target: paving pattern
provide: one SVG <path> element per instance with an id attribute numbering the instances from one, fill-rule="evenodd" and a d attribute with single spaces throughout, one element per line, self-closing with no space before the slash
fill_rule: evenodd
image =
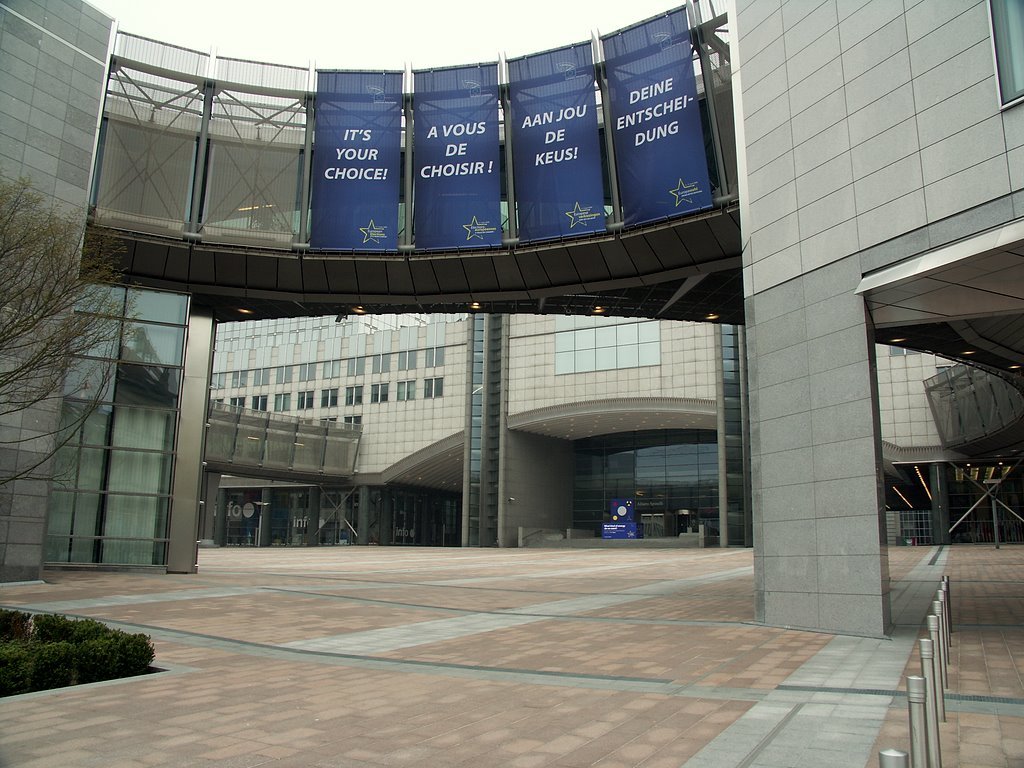
<path id="1" fill-rule="evenodd" d="M 945 722 L 942 726 L 943 766 L 1024 766 L 1024 548 L 959 547 L 890 549 L 895 629 L 890 638 L 854 638 L 764 626 L 754 622 L 752 556 L 750 550 L 487 550 L 344 547 L 311 549 L 203 549 L 198 575 L 50 570 L 43 583 L 0 585 L 0 606 L 94 618 L 154 638 L 159 674 L 0 699 L 0 766 L 199 766 L 295 768 L 406 766 L 664 768 L 822 766 L 833 768 L 876 766 L 878 749 L 908 747 L 904 677 L 920 671 L 916 645 L 933 592 L 943 574 L 951 576 L 955 627 Z"/>

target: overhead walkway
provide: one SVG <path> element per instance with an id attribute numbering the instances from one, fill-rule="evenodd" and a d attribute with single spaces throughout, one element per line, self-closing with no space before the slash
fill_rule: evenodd
<path id="1" fill-rule="evenodd" d="M 362 427 L 301 418 L 225 405 L 221 403 L 211 403 L 207 425 L 205 460 L 208 472 L 303 482 L 348 481 L 354 476 Z"/>

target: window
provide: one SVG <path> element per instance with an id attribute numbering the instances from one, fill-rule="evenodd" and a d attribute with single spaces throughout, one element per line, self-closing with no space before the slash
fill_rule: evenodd
<path id="1" fill-rule="evenodd" d="M 425 367 L 435 367 L 444 365 L 444 347 L 433 347 L 425 350 Z"/>
<path id="2" fill-rule="evenodd" d="M 270 384 L 270 378 L 271 368 L 261 368 L 253 370 L 253 386 L 262 386 Z"/>
<path id="3" fill-rule="evenodd" d="M 275 384 L 291 383 L 293 376 L 293 366 L 280 366 L 276 370 Z"/>
<path id="4" fill-rule="evenodd" d="M 388 390 L 389 386 L 387 382 L 380 384 L 375 384 L 371 385 L 371 403 L 383 403 L 388 401 Z"/>
<path id="5" fill-rule="evenodd" d="M 357 405 L 361 405 L 363 401 L 363 388 L 362 384 L 357 386 L 348 386 L 345 390 L 345 406 Z"/>
<path id="6" fill-rule="evenodd" d="M 333 379 L 335 378 L 339 378 L 341 374 L 341 359 L 326 361 L 323 364 L 323 378 Z"/>
<path id="7" fill-rule="evenodd" d="M 211 389 L 215 390 L 218 389 L 222 389 L 226 387 L 227 375 L 226 373 L 213 373 L 211 379 Z"/>
<path id="8" fill-rule="evenodd" d="M 440 398 L 443 394 L 443 377 L 424 379 L 424 398 Z"/>
<path id="9" fill-rule="evenodd" d="M 305 363 L 297 366 L 298 370 L 298 381 L 311 381 L 316 379 L 316 363 Z"/>
<path id="10" fill-rule="evenodd" d="M 372 373 L 376 374 L 389 372 L 391 356 L 390 354 L 381 354 L 372 356 Z"/>
<path id="11" fill-rule="evenodd" d="M 314 392 L 310 390 L 308 391 L 300 391 L 298 394 L 298 400 L 297 405 L 298 409 L 310 409 L 314 407 Z"/>
<path id="12" fill-rule="evenodd" d="M 231 387 L 244 387 L 248 385 L 248 370 L 243 370 L 241 371 L 235 371 L 231 372 Z"/>
<path id="13" fill-rule="evenodd" d="M 415 380 L 409 380 L 407 381 L 399 381 L 397 387 L 397 401 L 403 401 L 415 399 L 416 384 Z"/>
<path id="14" fill-rule="evenodd" d="M 237 397 L 231 397 L 229 402 L 230 406 L 234 407 L 245 408 L 245 396 L 239 396 Z"/>
<path id="15" fill-rule="evenodd" d="M 290 393 L 280 393 L 274 395 L 274 411 L 278 412 L 289 411 L 291 408 L 291 398 Z"/>
<path id="16" fill-rule="evenodd" d="M 345 424 L 356 425 L 362 425 L 362 415 L 354 415 L 352 416 L 344 416 L 343 420 Z"/>
<path id="17" fill-rule="evenodd" d="M 268 404 L 268 395 L 254 395 L 251 399 L 251 407 L 253 410 L 266 411 Z"/>
<path id="18" fill-rule="evenodd" d="M 321 390 L 321 401 L 320 405 L 324 408 L 337 406 L 339 390 L 338 388 L 330 388 Z"/>
<path id="19" fill-rule="evenodd" d="M 365 371 L 365 358 L 361 357 L 351 358 L 347 360 L 347 375 L 350 376 L 362 375 Z"/>
<path id="20" fill-rule="evenodd" d="M 337 416 L 332 416 L 330 417 L 324 417 L 319 420 L 323 424 L 328 424 L 337 422 Z"/>
<path id="21" fill-rule="evenodd" d="M 998 80 L 1001 99 L 1004 106 L 1024 98 L 1024 0 L 991 0 L 991 8 Z"/>
<path id="22" fill-rule="evenodd" d="M 403 351 L 398 353 L 397 368 L 399 371 L 410 370 L 415 370 L 417 365 L 417 350 L 410 350 L 408 351 Z"/>

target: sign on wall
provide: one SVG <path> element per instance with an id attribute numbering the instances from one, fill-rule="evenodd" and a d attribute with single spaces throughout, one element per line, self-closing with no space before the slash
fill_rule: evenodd
<path id="1" fill-rule="evenodd" d="M 402 99 L 402 72 L 344 72 L 318 71 L 312 195 L 312 222 L 310 244 L 312 248 L 372 251 L 398 251 Z"/>
<path id="2" fill-rule="evenodd" d="M 680 9 L 602 38 L 608 79 L 615 158 L 625 224 L 633 226 L 711 207 L 712 200 L 692 60 L 692 49 L 685 9 Z"/>
<path id="3" fill-rule="evenodd" d="M 500 246 L 502 241 L 501 200 L 499 156 L 497 64 L 483 64 L 474 66 L 414 72 L 414 236 L 416 249 L 484 248 Z"/>
<path id="4" fill-rule="evenodd" d="M 514 174 L 520 241 L 529 241 L 581 235 L 605 231 L 604 195 L 595 93 L 595 78 L 590 42 L 508 61 L 510 93 Z"/>

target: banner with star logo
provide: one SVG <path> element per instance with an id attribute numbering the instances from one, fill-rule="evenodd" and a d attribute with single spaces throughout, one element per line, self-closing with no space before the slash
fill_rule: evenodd
<path id="1" fill-rule="evenodd" d="M 417 250 L 501 247 L 502 239 L 501 197 L 499 157 L 497 64 L 493 63 L 414 72 L 413 112 L 414 116 L 414 239 Z"/>
<path id="2" fill-rule="evenodd" d="M 693 54 L 685 8 L 673 11 L 602 38 L 609 89 L 614 151 L 625 224 L 634 225 L 656 221 L 708 208 L 712 205 L 712 200 L 704 138 L 693 68 Z"/>
<path id="3" fill-rule="evenodd" d="M 587 42 L 508 61 L 514 166 L 515 194 L 520 241 L 532 241 L 583 235 L 605 231 L 604 191 L 598 127 L 594 69 L 591 44 Z"/>
<path id="4" fill-rule="evenodd" d="M 401 175 L 402 73 L 318 71 L 314 136 L 312 202 L 311 247 L 319 249 L 397 252 Z"/>

